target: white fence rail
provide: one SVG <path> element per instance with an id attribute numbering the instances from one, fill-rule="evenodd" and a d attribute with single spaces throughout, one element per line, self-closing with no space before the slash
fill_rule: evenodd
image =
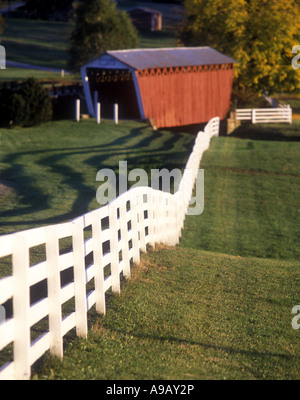
<path id="1" fill-rule="evenodd" d="M 278 108 L 272 108 L 250 109 L 236 109 L 236 120 L 251 120 L 253 124 L 258 123 L 277 123 L 281 122 L 292 123 L 292 109 L 289 107 L 282 107 Z"/>
<path id="2" fill-rule="evenodd" d="M 0 361 L 2 352 L 10 354 L 4 365 L 0 365 L 0 379 L 29 379 L 31 375 L 31 366 L 48 350 L 54 355 L 63 358 L 63 338 L 71 329 L 76 328 L 76 334 L 81 337 L 86 337 L 88 332 L 87 312 L 94 305 L 98 313 L 106 313 L 105 293 L 110 289 L 116 293 L 120 293 L 120 273 L 126 278 L 130 278 L 130 262 L 139 263 L 141 251 L 146 251 L 147 244 L 163 243 L 169 245 L 176 245 L 179 239 L 203 152 L 208 149 L 211 137 L 219 133 L 219 118 L 214 118 L 206 126 L 204 132 L 199 132 L 177 192 L 173 194 L 155 190 L 149 187 L 140 187 L 129 190 L 107 205 L 79 217 L 69 222 L 0 236 L 0 258 L 11 257 L 12 275 L 0 279 L 0 305 L 12 301 L 12 313 L 4 322 L 0 323 Z M 37 246 L 45 246 L 45 260 L 30 266 L 30 250 Z M 34 303 L 31 297 L 31 289 L 35 284 L 46 283 L 46 293 Z M 63 255 L 60 248 L 61 240 L 69 238 L 71 245 Z M 33 326 L 42 321 L 48 326 L 41 324 L 37 337 L 33 337 Z M 62 282 L 62 273 L 72 270 L 72 277 L 66 282 Z M 66 312 L 62 307 L 71 302 L 72 308 Z"/>

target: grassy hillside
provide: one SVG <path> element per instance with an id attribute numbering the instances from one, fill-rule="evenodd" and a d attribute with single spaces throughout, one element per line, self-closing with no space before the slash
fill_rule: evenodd
<path id="1" fill-rule="evenodd" d="M 108 311 L 105 317 L 90 316 L 91 329 L 88 340 L 75 340 L 68 347 L 62 363 L 49 357 L 36 378 L 41 379 L 235 379 L 299 379 L 299 347 L 296 336 L 298 332 L 291 327 L 291 308 L 299 302 L 299 244 L 297 227 L 299 223 L 299 163 L 300 143 L 290 140 L 298 136 L 291 133 L 296 127 L 274 126 L 274 133 L 278 138 L 279 130 L 286 141 L 261 141 L 233 138 L 218 138 L 213 140 L 210 150 L 206 152 L 201 165 L 205 170 L 205 210 L 202 216 L 187 218 L 180 247 L 163 249 L 145 254 L 142 258 L 142 264 L 134 270 L 134 278 L 125 284 L 120 296 L 109 297 Z M 257 126 L 256 131 L 265 127 Z"/>
<path id="2" fill-rule="evenodd" d="M 35 370 L 35 377 L 41 379 L 299 379 L 299 347 L 296 336 L 298 332 L 291 328 L 292 307 L 299 303 L 299 186 L 300 148 L 298 122 L 290 126 L 282 125 L 272 127 L 256 126 L 236 133 L 239 137 L 214 138 L 200 165 L 205 171 L 205 207 L 203 215 L 187 217 L 180 246 L 148 253 L 142 257 L 142 264 L 134 269 L 134 278 L 125 284 L 120 296 L 108 296 L 107 315 L 103 318 L 90 313 L 90 334 L 87 341 L 77 339 L 68 343 L 63 363 L 49 358 L 41 370 Z M 144 124 L 132 121 L 122 121 L 117 127 L 110 121 L 105 121 L 98 127 L 93 120 L 78 122 L 62 121 L 27 129 L 1 129 L 1 142 L 0 179 L 11 184 L 11 192 L 1 196 L 0 220 L 2 233 L 68 220 L 98 206 L 95 196 L 98 185 L 95 179 L 98 170 L 106 166 L 117 170 L 119 160 L 128 160 L 128 168 L 183 168 L 193 145 L 194 134 L 159 131 L 154 132 Z M 255 140 L 261 130 L 263 140 Z"/>
<path id="3" fill-rule="evenodd" d="M 300 142 L 292 141 L 264 141 L 247 139 L 227 138 L 218 138 L 212 142 L 211 149 L 205 153 L 201 165 L 205 172 L 205 206 L 203 214 L 199 216 L 187 216 L 185 224 L 185 229 L 182 239 L 181 246 L 246 256 L 298 259 L 300 255 L 300 234 L 299 230 L 300 218 L 300 200 L 299 196 L 300 178 Z"/>
<path id="4" fill-rule="evenodd" d="M 93 317 L 91 330 L 87 341 L 77 339 L 68 346 L 62 362 L 49 358 L 36 379 L 102 379 L 106 380 L 131 379 L 136 380 L 197 379 L 299 379 L 299 355 L 298 332 L 291 327 L 291 308 L 298 301 L 299 273 L 299 263 L 283 262 L 225 255 L 197 250 L 170 248 L 148 253 L 144 256 L 141 266 L 136 269 L 134 277 L 122 290 L 121 295 L 110 298 L 107 315 L 103 317 Z"/>
<path id="5" fill-rule="evenodd" d="M 71 33 L 72 25 L 64 22 L 48 21 L 32 20 L 12 18 L 5 18 L 5 26 L 1 44 L 5 47 L 7 60 L 49 67 L 62 69 L 66 68 L 68 56 L 67 50 L 68 48 L 68 39 Z"/>
<path id="6" fill-rule="evenodd" d="M 97 316 L 93 310 L 89 315 L 90 334 L 87 341 L 68 336 L 63 362 L 48 357 L 42 367 L 34 369 L 35 379 L 181 379 L 300 379 L 299 332 L 291 328 L 292 306 L 299 304 L 300 208 L 300 122 L 294 121 L 293 125 L 242 126 L 230 137 L 214 138 L 201 163 L 205 171 L 205 207 L 202 216 L 187 216 L 180 244 L 177 248 L 159 248 L 142 255 L 142 264 L 133 267 L 133 280 L 124 283 L 120 296 L 108 295 L 107 316 Z M 184 132 L 153 131 L 145 124 L 134 121 L 123 121 L 117 126 L 106 120 L 98 127 L 93 119 L 77 123 L 73 121 L 59 121 L 33 128 L 0 129 L 0 235 L 34 227 L 67 221 L 99 206 L 96 200 L 96 174 L 100 168 L 111 168 L 118 172 L 118 161 L 128 160 L 128 170 L 138 167 L 150 172 L 151 168 L 183 168 L 190 153 L 195 135 Z M 58 22 L 7 19 L 2 43 L 6 48 L 8 60 L 66 69 L 68 40 L 72 25 Z M 176 46 L 176 24 L 180 18 L 180 10 L 165 5 L 155 4 L 168 17 L 162 22 L 165 30 L 141 35 L 140 47 L 161 47 Z M 0 80 L 19 79 L 34 75 L 40 79 L 57 78 L 54 73 L 8 68 L 0 72 Z M 0 277 L 10 273 L 11 259 L 1 259 L 0 264 Z M 40 254 L 33 249 L 31 257 L 38 261 Z M 131 6 L 133 2 L 125 1 L 123 7 Z M 291 104 L 298 109 L 298 98 Z"/>
<path id="7" fill-rule="evenodd" d="M 96 200 L 96 191 L 100 184 L 96 180 L 96 175 L 99 169 L 106 167 L 118 171 L 119 161 L 123 160 L 128 162 L 128 170 L 138 167 L 150 172 L 150 168 L 183 168 L 186 162 L 194 140 L 195 135 L 184 133 L 174 133 L 167 131 L 154 131 L 145 124 L 133 121 L 121 121 L 117 127 L 112 121 L 104 121 L 98 126 L 92 118 L 81 122 L 65 121 L 53 122 L 39 127 L 29 128 L 1 129 L 0 166 L 0 178 L 11 185 L 11 191 L 4 196 L 0 196 L 0 234 L 3 234 L 48 224 L 67 221 L 99 206 Z"/>

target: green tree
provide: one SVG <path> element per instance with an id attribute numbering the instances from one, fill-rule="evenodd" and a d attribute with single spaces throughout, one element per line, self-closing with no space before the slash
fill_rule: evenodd
<path id="1" fill-rule="evenodd" d="M 185 0 L 186 18 L 180 33 L 180 38 L 183 44 L 189 46 L 195 46 L 208 45 L 234 58 L 238 63 L 235 67 L 235 85 L 240 89 L 244 89 L 259 93 L 265 91 L 271 93 L 275 91 L 293 91 L 300 88 L 299 72 L 292 68 L 291 61 L 293 57 L 291 50 L 294 45 L 300 44 L 299 34 L 300 30 L 299 10 L 299 0 Z"/>
<path id="2" fill-rule="evenodd" d="M 49 94 L 35 78 L 29 78 L 23 82 L 17 94 L 24 100 L 18 99 L 17 103 L 20 101 L 23 106 L 22 110 L 18 110 L 23 112 L 22 119 L 18 124 L 22 126 L 31 126 L 40 124 L 46 122 L 50 121 L 52 118 L 52 102 L 51 98 Z M 15 113 L 18 114 L 17 108 Z"/>
<path id="3" fill-rule="evenodd" d="M 33 78 L 29 78 L 22 83 L 18 91 L 14 92 L 7 89 L 2 89 L 0 92 L 0 104 L 1 108 L 0 117 L 0 122 L 2 125 L 11 124 L 27 127 L 37 125 L 52 120 L 52 101 L 50 96 L 46 90 L 42 87 L 40 83 Z"/>
<path id="4" fill-rule="evenodd" d="M 113 0 L 82 0 L 79 4 L 76 10 L 76 14 L 75 27 L 71 36 L 70 51 L 70 59 L 69 66 L 72 70 L 76 70 L 90 59 L 99 55 L 107 50 L 116 50 L 136 47 L 138 43 L 138 36 L 137 31 L 126 12 L 117 9 L 116 5 Z"/>

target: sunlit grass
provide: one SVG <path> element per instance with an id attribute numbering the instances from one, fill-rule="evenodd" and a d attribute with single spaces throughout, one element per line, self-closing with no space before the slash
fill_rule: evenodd
<path id="1" fill-rule="evenodd" d="M 67 347 L 63 361 L 48 358 L 42 371 L 35 377 L 41 379 L 65 379 L 144 380 L 233 379 L 299 379 L 299 347 L 297 343 L 297 332 L 291 326 L 291 307 L 298 302 L 297 293 L 299 262 L 293 263 L 232 256 L 196 250 L 170 248 L 148 253 L 143 256 L 141 265 L 134 270 L 134 277 L 123 289 L 120 296 L 114 296 L 110 299 L 106 317 L 92 317 L 92 325 L 88 340 L 76 339 Z"/>

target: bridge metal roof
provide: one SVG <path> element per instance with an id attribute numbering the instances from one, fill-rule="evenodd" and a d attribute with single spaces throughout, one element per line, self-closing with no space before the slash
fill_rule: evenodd
<path id="1" fill-rule="evenodd" d="M 136 70 L 140 70 L 154 68 L 179 67 L 204 65 L 223 64 L 234 63 L 238 62 L 229 57 L 210 47 L 179 47 L 177 48 L 143 49 L 119 50 L 105 52 L 122 63 L 123 63 Z"/>

